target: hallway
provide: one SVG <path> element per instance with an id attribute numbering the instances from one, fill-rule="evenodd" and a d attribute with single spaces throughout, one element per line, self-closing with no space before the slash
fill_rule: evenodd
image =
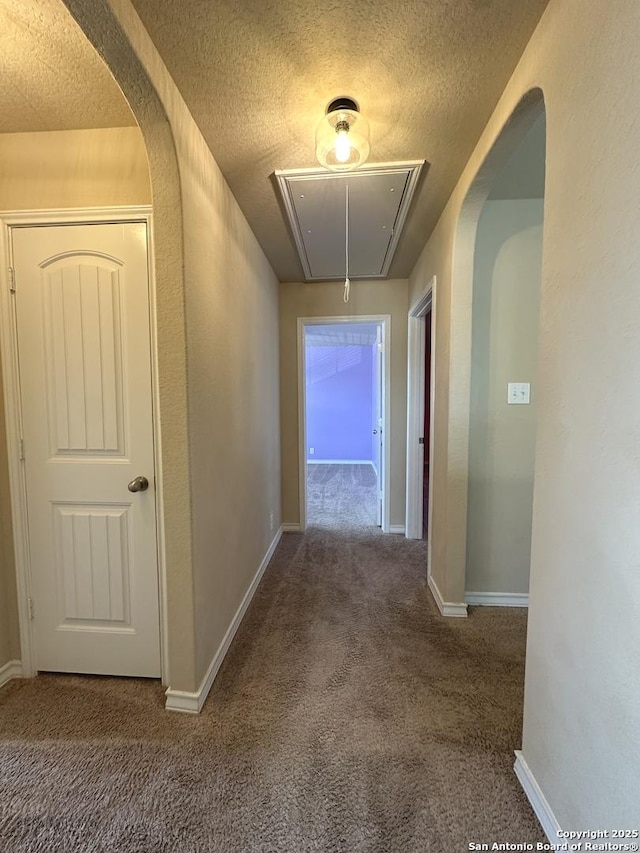
<path id="1" fill-rule="evenodd" d="M 526 618 L 524 610 L 477 608 L 468 620 L 441 619 L 424 584 L 425 543 L 358 528 L 328 531 L 315 526 L 306 533 L 284 536 L 199 718 L 165 713 L 161 687 L 154 681 L 44 675 L 34 681 L 14 681 L 0 693 L 0 849 L 9 853 L 178 853 L 304 851 L 454 853 L 468 849 L 469 841 L 543 841 L 542 833 L 512 770 L 514 749 L 520 747 Z"/>

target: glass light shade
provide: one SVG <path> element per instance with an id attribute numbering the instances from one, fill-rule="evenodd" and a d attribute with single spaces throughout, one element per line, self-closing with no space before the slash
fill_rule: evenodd
<path id="1" fill-rule="evenodd" d="M 346 109 L 338 109 L 325 115 L 318 125 L 316 132 L 316 153 L 319 163 L 326 168 L 337 171 L 348 171 L 364 164 L 368 158 L 370 150 L 369 135 L 369 125 L 366 119 L 357 111 Z"/>

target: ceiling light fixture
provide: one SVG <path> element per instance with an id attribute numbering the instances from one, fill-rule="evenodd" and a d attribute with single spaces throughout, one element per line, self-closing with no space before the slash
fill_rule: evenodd
<path id="1" fill-rule="evenodd" d="M 368 121 L 361 115 L 357 102 L 349 97 L 340 97 L 331 101 L 326 108 L 326 113 L 318 125 L 316 132 L 316 157 L 323 167 L 336 171 L 345 171 L 354 169 L 364 164 L 368 158 L 370 150 Z"/>

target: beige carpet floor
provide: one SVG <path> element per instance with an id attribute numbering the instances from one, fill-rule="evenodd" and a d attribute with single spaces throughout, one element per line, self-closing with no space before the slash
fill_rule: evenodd
<path id="1" fill-rule="evenodd" d="M 355 526 L 376 527 L 377 474 L 371 465 L 343 464 L 316 464 L 307 465 L 307 524 L 327 527 L 351 527 Z"/>
<path id="2" fill-rule="evenodd" d="M 454 853 L 468 850 L 469 841 L 539 841 L 544 836 L 513 774 L 513 749 L 520 747 L 526 616 L 523 610 L 477 608 L 468 620 L 442 620 L 424 584 L 425 545 L 366 528 L 328 530 L 315 526 L 306 533 L 284 536 L 199 718 L 165 713 L 161 686 L 154 681 L 48 675 L 8 685 L 0 691 L 0 852 L 5 853 L 268 853 L 272 851 L 350 853 Z"/>

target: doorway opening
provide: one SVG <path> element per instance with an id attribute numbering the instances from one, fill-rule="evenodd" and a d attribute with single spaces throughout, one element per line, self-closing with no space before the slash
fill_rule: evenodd
<path id="1" fill-rule="evenodd" d="M 323 318 L 299 321 L 299 345 L 300 419 L 301 517 L 304 525 L 331 527 L 378 527 L 386 533 L 388 526 L 388 469 L 387 414 L 389 362 L 389 320 L 385 317 Z"/>
<path id="2" fill-rule="evenodd" d="M 429 533 L 432 522 L 431 517 L 433 508 L 432 493 L 433 435 L 433 400 L 435 365 L 435 317 L 436 277 L 433 276 L 420 299 L 414 304 L 409 314 L 408 341 L 408 412 L 407 455 L 406 538 L 426 539 L 429 544 Z M 428 543 L 428 562 L 430 566 L 430 551 Z"/>
<path id="3" fill-rule="evenodd" d="M 422 443 L 423 447 L 423 493 L 422 498 L 423 510 L 422 515 L 423 539 L 428 539 L 429 499 L 430 475 L 430 446 L 431 424 L 431 369 L 432 347 L 431 339 L 432 325 L 432 310 L 431 306 L 425 315 L 425 349 L 424 372 L 424 410 Z"/>

